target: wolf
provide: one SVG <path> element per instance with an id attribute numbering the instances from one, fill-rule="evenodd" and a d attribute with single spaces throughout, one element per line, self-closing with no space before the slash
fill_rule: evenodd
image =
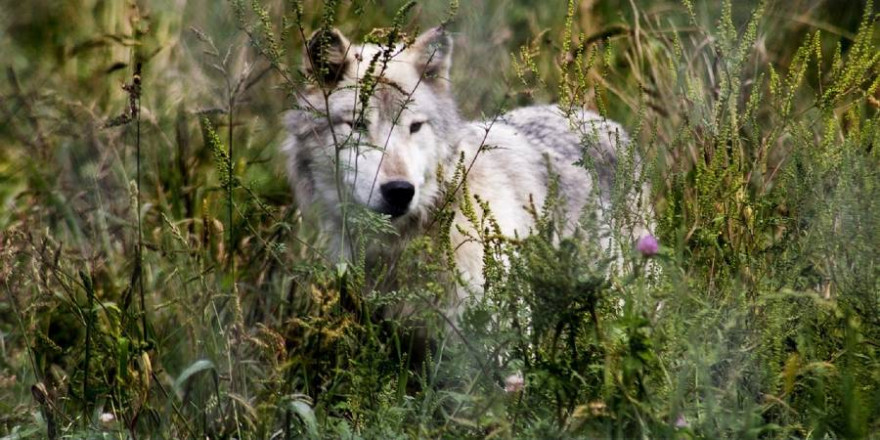
<path id="1" fill-rule="evenodd" d="M 458 164 L 466 164 L 465 182 L 469 194 L 464 195 L 487 203 L 502 235 L 521 238 L 531 233 L 536 217 L 527 207 L 540 206 L 547 200 L 549 183 L 553 179 L 568 216 L 564 221 L 567 234 L 577 230 L 580 213 L 588 206 L 601 218 L 609 207 L 616 178 L 638 179 L 637 175 L 616 177 L 618 147 L 630 142 L 621 126 L 585 109 L 566 110 L 550 105 L 523 107 L 486 121 L 465 121 L 459 113 L 449 82 L 453 42 L 445 27 L 431 29 L 407 43 L 387 47 L 371 44 L 354 45 L 336 29 L 317 30 L 307 41 L 303 62 L 307 77 L 313 81 L 298 94 L 296 108 L 284 115 L 288 133 L 283 149 L 287 156 L 287 171 L 302 213 L 318 218 L 322 229 L 330 238 L 332 255 L 349 257 L 352 250 L 344 236 L 345 209 L 363 208 L 387 216 L 397 233 L 395 237 L 370 244 L 367 259 L 374 259 L 397 252 L 410 239 L 424 232 L 445 200 L 437 170 L 455 170 Z M 475 228 L 458 207 L 449 233 L 462 283 L 446 306 L 453 318 L 470 295 L 479 294 L 483 281 L 483 245 L 474 239 Z M 646 232 L 645 227 L 637 226 L 619 232 L 634 239 Z M 593 164 L 594 174 L 574 164 L 586 158 Z M 604 246 L 611 246 L 606 236 Z"/>

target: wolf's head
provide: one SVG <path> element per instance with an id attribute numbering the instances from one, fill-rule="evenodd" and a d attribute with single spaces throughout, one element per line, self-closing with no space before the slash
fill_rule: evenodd
<path id="1" fill-rule="evenodd" d="M 352 45 L 337 29 L 314 32 L 308 43 L 303 63 L 311 84 L 299 95 L 297 108 L 287 113 L 286 122 L 290 133 L 285 148 L 289 158 L 288 169 L 300 205 L 307 210 L 314 204 L 320 204 L 332 214 L 338 214 L 342 205 L 352 203 L 390 216 L 396 225 L 412 224 L 414 220 L 425 218 L 436 201 L 438 190 L 436 174 L 439 165 L 452 161 L 461 124 L 449 87 L 448 78 L 453 42 L 445 29 L 435 28 L 416 38 L 413 42 L 392 47 L 373 45 Z"/>

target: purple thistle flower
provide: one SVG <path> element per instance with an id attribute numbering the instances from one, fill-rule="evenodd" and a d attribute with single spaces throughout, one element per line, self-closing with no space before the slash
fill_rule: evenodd
<path id="1" fill-rule="evenodd" d="M 684 416 L 685 415 L 679 415 L 676 420 L 674 424 L 675 427 L 679 429 L 683 429 L 688 428 L 690 427 L 690 423 L 688 421 Z"/>
<path id="2" fill-rule="evenodd" d="M 657 239 L 653 236 L 649 234 L 640 238 L 635 248 L 645 257 L 650 257 L 658 253 L 659 249 L 659 243 Z"/>

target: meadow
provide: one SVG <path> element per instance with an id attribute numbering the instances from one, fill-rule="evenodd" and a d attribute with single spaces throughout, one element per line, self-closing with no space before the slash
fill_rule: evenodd
<path id="1" fill-rule="evenodd" d="M 355 439 L 425 438 L 880 439 L 880 94 L 880 12 L 871 0 L 708 1 L 692 0 L 487 0 L 461 1 L 289 0 L 33 0 L 0 3 L 0 439 L 118 438 Z M 391 281 L 360 258 L 337 262 L 325 249 L 327 239 L 297 205 L 285 175 L 281 116 L 307 81 L 301 63 L 305 39 L 316 29 L 335 26 L 355 41 L 399 41 L 442 23 L 455 36 L 451 84 L 463 115 L 476 120 L 536 102 L 591 109 L 625 126 L 634 141 L 620 145 L 620 167 L 643 167 L 642 182 L 616 182 L 610 219 L 628 222 L 627 195 L 641 184 L 649 185 L 659 253 L 648 255 L 617 241 L 620 261 L 591 239 L 558 238 L 559 212 L 552 203 L 534 208 L 535 234 L 513 240 L 491 234 L 491 207 L 469 207 L 472 222 L 485 225 L 485 294 L 471 302 L 451 332 L 433 307 L 455 281 L 444 228 L 410 242 Z M 383 307 L 404 302 L 426 305 L 418 313 L 436 337 L 428 351 L 406 336 L 407 321 L 380 318 Z M 348 225 L 366 237 L 389 226 L 382 216 L 353 217 Z M 602 228 L 587 214 L 580 221 L 586 237 Z"/>

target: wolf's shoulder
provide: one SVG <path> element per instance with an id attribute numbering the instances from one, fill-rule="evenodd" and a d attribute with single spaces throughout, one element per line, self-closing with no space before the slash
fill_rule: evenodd
<path id="1" fill-rule="evenodd" d="M 555 105 L 540 105 L 517 108 L 501 116 L 500 123 L 514 130 L 518 136 L 525 138 L 533 147 L 545 152 L 551 152 L 570 162 L 578 160 L 585 151 L 601 163 L 614 163 L 617 146 L 628 141 L 626 133 L 620 125 L 594 112 L 581 109 L 565 110 Z"/>
<path id="2" fill-rule="evenodd" d="M 518 108 L 504 114 L 500 119 L 504 123 L 513 126 L 527 136 L 532 137 L 544 138 L 570 135 L 580 137 L 591 135 L 596 136 L 615 136 L 626 137 L 626 133 L 620 125 L 592 111 L 581 109 L 564 110 L 557 105 L 539 105 Z"/>

